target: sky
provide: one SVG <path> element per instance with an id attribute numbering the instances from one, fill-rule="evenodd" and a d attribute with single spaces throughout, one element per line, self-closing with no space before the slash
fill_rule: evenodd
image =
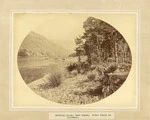
<path id="1" fill-rule="evenodd" d="M 54 14 L 56 15 L 51 15 L 51 17 L 45 22 L 36 27 L 33 31 L 43 35 L 50 40 L 55 43 L 60 45 L 65 48 L 71 51 L 74 51 L 75 45 L 75 40 L 74 42 L 75 37 L 76 37 L 83 34 L 84 31 L 83 26 L 83 22 L 88 18 L 86 17 L 77 17 L 76 15 L 72 15 L 66 14 L 66 15 Z"/>
<path id="2" fill-rule="evenodd" d="M 33 14 L 27 13 L 19 13 L 21 14 L 17 14 L 16 13 L 14 22 L 15 30 L 14 35 L 18 40 L 22 39 L 21 40 L 31 31 L 33 31 L 35 32 L 43 35 L 48 39 L 55 43 L 60 45 L 66 49 L 71 50 L 69 51 L 74 51 L 75 47 L 75 43 L 74 41 L 75 37 L 76 37 L 83 34 L 84 31 L 83 26 L 83 22 L 87 20 L 87 18 L 92 16 L 93 17 L 100 19 L 108 23 L 114 27 L 121 33 L 122 33 L 126 40 L 130 40 L 127 42 L 132 42 L 128 37 L 132 35 L 135 30 L 135 28 L 133 25 L 135 17 L 133 15 L 129 14 L 112 14 L 100 13 L 102 14 L 86 13 L 46 13 L 31 13 Z M 130 26 L 130 30 L 129 28 Z"/>

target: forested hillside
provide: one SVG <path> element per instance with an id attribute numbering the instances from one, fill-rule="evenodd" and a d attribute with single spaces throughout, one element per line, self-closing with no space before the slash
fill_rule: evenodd
<path id="1" fill-rule="evenodd" d="M 75 38 L 76 46 L 77 44 L 76 52 L 80 58 L 81 55 L 86 55 L 88 58 L 88 63 L 91 64 L 96 64 L 103 61 L 113 62 L 120 63 L 125 63 L 123 62 L 130 63 L 130 65 L 132 60 L 130 48 L 129 47 L 123 36 L 114 28 L 110 25 L 103 21 L 95 18 L 93 17 L 89 17 L 84 23 L 83 27 L 85 31 L 82 36 L 79 36 Z"/>
<path id="2" fill-rule="evenodd" d="M 69 51 L 58 45 L 57 45 L 51 41 L 44 37 L 44 36 L 34 32 L 30 32 L 25 38 L 22 43 L 19 50 L 18 55 L 19 56 L 25 57 L 26 56 L 39 56 L 54 57 L 64 57 L 69 55 L 70 53 Z"/>

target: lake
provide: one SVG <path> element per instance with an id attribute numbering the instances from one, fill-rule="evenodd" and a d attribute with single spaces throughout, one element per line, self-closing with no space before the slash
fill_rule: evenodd
<path id="1" fill-rule="evenodd" d="M 59 62 L 54 59 L 43 57 L 18 57 L 18 68 L 22 77 L 25 82 L 26 83 L 28 84 L 35 80 L 42 78 L 44 75 L 55 71 L 58 71 L 58 69 L 62 68 L 63 64 L 62 60 L 61 62 L 60 60 Z"/>

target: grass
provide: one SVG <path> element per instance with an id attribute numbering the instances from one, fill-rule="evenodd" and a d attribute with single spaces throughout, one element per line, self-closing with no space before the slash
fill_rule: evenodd
<path id="1" fill-rule="evenodd" d="M 111 77 L 111 81 L 114 81 L 111 85 L 108 76 L 102 75 L 101 73 L 101 69 L 96 69 L 106 66 L 108 74 L 110 72 L 111 72 L 115 71 L 116 67 L 115 65 L 114 65 L 107 67 L 104 63 L 100 65 L 98 65 L 91 70 L 88 70 L 87 73 L 83 74 L 79 73 L 78 72 L 75 65 L 70 65 L 71 67 L 67 72 L 65 68 L 66 64 L 58 68 L 57 64 L 53 65 L 36 67 L 27 67 L 19 68 L 19 69 L 24 80 L 29 86 L 32 84 L 33 90 L 38 94 L 46 99 L 47 99 L 54 102 L 65 104 L 87 104 L 95 102 L 100 100 L 108 96 L 116 91 L 123 83 L 126 79 L 128 74 L 129 73 L 125 74 L 126 73 L 121 71 Z M 62 72 L 58 71 L 61 69 Z M 42 81 L 44 79 L 46 82 Z M 44 76 L 43 72 L 44 73 L 46 74 Z M 33 83 L 37 83 L 36 85 Z"/>
<path id="2" fill-rule="evenodd" d="M 62 83 L 62 78 L 63 80 L 62 75 L 61 73 L 57 71 L 58 72 L 54 71 L 56 72 L 53 72 L 44 76 L 42 79 L 47 82 L 45 83 L 47 84 L 42 85 L 41 87 L 44 89 L 48 89 L 52 88 L 57 87 Z"/>
<path id="3" fill-rule="evenodd" d="M 91 72 L 88 73 L 90 74 L 77 74 L 76 76 L 68 78 L 62 79 L 63 76 L 57 73 L 58 74 L 51 74 L 47 79 L 48 83 L 35 90 L 34 91 L 41 96 L 51 101 L 64 104 L 72 104 L 77 105 L 84 104 L 88 104 L 99 101 L 100 100 L 108 96 L 116 91 L 123 83 L 126 79 L 127 75 L 123 75 L 119 74 L 112 77 L 111 78 L 113 81 L 113 85 L 107 83 L 107 81 L 110 79 L 101 79 L 106 82 L 103 83 L 102 84 L 100 80 L 95 80 L 95 74 Z"/>

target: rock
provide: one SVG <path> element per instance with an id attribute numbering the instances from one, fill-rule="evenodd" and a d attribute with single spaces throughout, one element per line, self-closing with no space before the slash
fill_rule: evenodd
<path id="1" fill-rule="evenodd" d="M 78 73 L 78 71 L 77 70 L 73 70 L 71 73 L 72 76 L 76 76 Z"/>
<path id="2" fill-rule="evenodd" d="M 96 67 L 96 65 L 91 65 L 91 68 L 89 69 L 94 70 Z"/>

